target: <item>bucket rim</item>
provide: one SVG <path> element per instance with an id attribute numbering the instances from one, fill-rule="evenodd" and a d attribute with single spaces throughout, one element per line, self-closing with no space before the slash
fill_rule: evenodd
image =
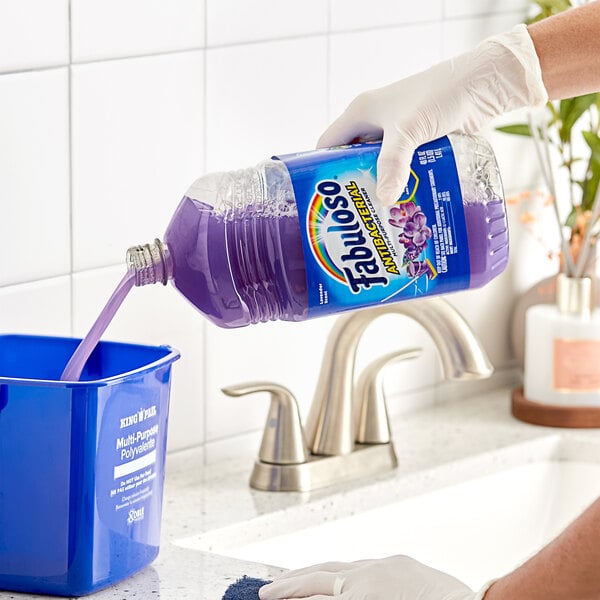
<path id="1" fill-rule="evenodd" d="M 74 381 L 50 379 L 40 379 L 0 376 L 0 385 L 23 385 L 45 387 L 70 388 L 94 388 L 118 384 L 127 379 L 154 371 L 164 366 L 170 365 L 181 357 L 181 352 L 169 345 L 162 345 L 142 344 L 109 340 L 100 340 L 98 344 L 108 344 L 117 346 L 161 350 L 165 352 L 164 356 L 131 370 L 104 378 L 81 381 Z M 82 338 L 63 336 L 19 334 L 15 333 L 2 333 L 0 337 L 0 343 L 7 338 L 50 340 L 72 342 L 80 342 Z"/>

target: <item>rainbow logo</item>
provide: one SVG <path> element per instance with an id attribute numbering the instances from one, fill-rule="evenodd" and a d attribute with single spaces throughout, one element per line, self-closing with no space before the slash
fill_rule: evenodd
<path id="1" fill-rule="evenodd" d="M 335 264 L 327 251 L 322 234 L 322 228 L 328 214 L 328 210 L 323 203 L 323 196 L 317 192 L 313 197 L 309 204 L 307 214 L 307 228 L 310 247 L 315 258 L 321 269 L 334 279 L 342 283 L 346 284 L 346 279 L 343 273 Z"/>

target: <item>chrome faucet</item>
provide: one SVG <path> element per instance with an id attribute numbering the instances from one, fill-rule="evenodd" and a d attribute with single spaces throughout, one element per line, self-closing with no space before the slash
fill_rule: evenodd
<path id="1" fill-rule="evenodd" d="M 222 392 L 233 397 L 261 391 L 270 392 L 271 403 L 258 459 L 255 463 L 249 484 L 258 489 L 276 491 L 306 491 L 364 475 L 378 473 L 398 466 L 389 430 L 389 424 L 381 382 L 381 371 L 391 362 L 414 358 L 421 352 L 416 348 L 387 355 L 369 365 L 355 386 L 355 361 L 358 344 L 367 326 L 378 317 L 387 314 L 400 314 L 414 319 L 428 331 L 438 350 L 445 377 L 456 380 L 488 378 L 493 371 L 490 361 L 471 328 L 453 306 L 440 297 L 428 297 L 419 300 L 386 305 L 347 313 L 338 318 L 328 338 L 315 395 L 304 429 L 301 424 L 296 401 L 291 392 L 282 386 L 265 382 L 253 382 L 224 388 Z"/>
<path id="2" fill-rule="evenodd" d="M 354 378 L 356 351 L 361 337 L 366 328 L 374 319 L 387 314 L 398 314 L 407 316 L 415 320 L 427 330 L 437 347 L 445 377 L 452 380 L 478 379 L 489 377 L 493 371 L 493 367 L 471 328 L 453 306 L 441 297 L 430 297 L 414 301 L 399 303 L 348 313 L 338 318 L 328 339 L 314 399 L 307 420 L 305 434 L 311 452 L 318 455 L 337 455 L 350 453 L 354 450 L 353 415 L 357 402 L 354 396 Z"/>

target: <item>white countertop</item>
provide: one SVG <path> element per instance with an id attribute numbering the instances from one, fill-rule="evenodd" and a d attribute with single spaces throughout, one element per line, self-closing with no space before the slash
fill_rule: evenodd
<path id="1" fill-rule="evenodd" d="M 510 414 L 510 389 L 501 389 L 462 400 L 443 403 L 402 416 L 392 425 L 399 468 L 377 477 L 362 479 L 309 493 L 277 493 L 252 490 L 247 483 L 255 456 L 225 465 L 201 467 L 198 451 L 193 449 L 168 456 L 164 501 L 161 551 L 153 564 L 135 576 L 89 597 L 98 600 L 134 598 L 172 600 L 219 600 L 229 584 L 243 575 L 268 579 L 280 573 L 281 569 L 237 560 L 206 551 L 190 549 L 181 546 L 182 540 L 202 537 L 202 546 L 210 550 L 213 541 L 246 543 L 277 532 L 290 523 L 299 528 L 346 515 L 480 475 L 489 471 L 555 456 L 563 440 L 569 440 L 568 451 L 582 460 L 597 460 L 600 453 L 600 429 L 572 430 L 540 427 L 516 421 Z M 0 591 L 0 599 L 24 600 L 46 597 Z"/>

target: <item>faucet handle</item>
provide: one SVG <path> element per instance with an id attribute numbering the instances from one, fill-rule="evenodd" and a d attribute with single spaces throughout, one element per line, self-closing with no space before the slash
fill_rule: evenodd
<path id="1" fill-rule="evenodd" d="M 358 421 L 356 442 L 366 444 L 383 444 L 391 442 L 391 435 L 388 416 L 383 387 L 383 376 L 386 367 L 397 362 L 416 358 L 422 354 L 422 348 L 412 348 L 398 352 L 390 353 L 379 358 L 368 365 L 359 378 L 357 385 L 357 397 L 360 403 L 358 414 Z"/>
<path id="2" fill-rule="evenodd" d="M 233 385 L 222 388 L 222 392 L 231 397 L 237 397 L 260 392 L 266 392 L 270 394 L 271 401 L 259 452 L 259 460 L 265 463 L 281 465 L 290 464 L 299 464 L 307 462 L 308 456 L 300 415 L 296 399 L 288 388 L 271 382 L 257 381 Z"/>

